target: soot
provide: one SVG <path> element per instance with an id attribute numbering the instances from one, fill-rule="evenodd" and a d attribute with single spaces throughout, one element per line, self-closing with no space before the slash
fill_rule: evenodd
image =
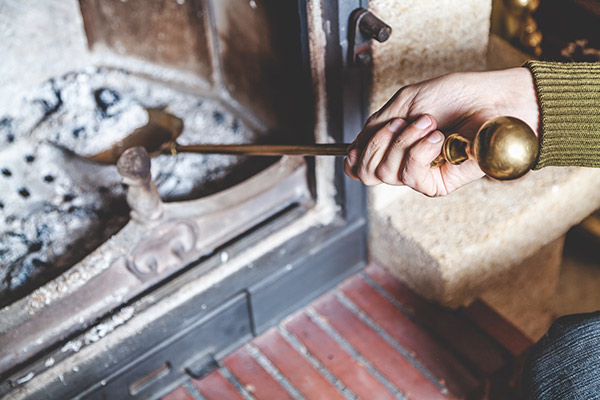
<path id="1" fill-rule="evenodd" d="M 106 118 L 111 116 L 108 111 L 110 107 L 118 103 L 120 99 L 120 96 L 118 92 L 112 89 L 106 88 L 98 88 L 93 93 L 96 104 L 99 110 L 102 117 Z"/>
<path id="2" fill-rule="evenodd" d="M 54 97 L 53 99 L 42 99 L 44 98 L 35 99 L 34 102 L 42 106 L 43 111 L 44 115 L 44 118 L 48 117 L 58 111 L 62 107 L 63 103 L 62 95 L 61 90 L 57 88 L 54 80 L 50 80 L 52 93 L 53 93 Z"/>
<path id="3" fill-rule="evenodd" d="M 72 132 L 73 137 L 75 138 L 79 138 L 80 134 L 85 131 L 85 128 L 81 127 L 74 129 Z"/>
<path id="4" fill-rule="evenodd" d="M 18 191 L 19 195 L 23 198 L 26 199 L 30 197 L 30 193 L 28 189 L 25 187 L 21 187 Z"/>

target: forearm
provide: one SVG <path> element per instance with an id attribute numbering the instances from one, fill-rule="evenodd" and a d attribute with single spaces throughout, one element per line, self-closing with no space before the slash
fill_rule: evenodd
<path id="1" fill-rule="evenodd" d="M 539 159 L 535 167 L 536 170 L 548 166 L 569 166 L 600 167 L 600 63 L 559 63 L 531 61 L 524 65 L 532 72 L 538 96 L 541 114 L 541 147 Z"/>

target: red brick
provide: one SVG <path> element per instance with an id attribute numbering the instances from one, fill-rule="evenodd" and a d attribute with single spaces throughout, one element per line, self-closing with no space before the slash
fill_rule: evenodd
<path id="1" fill-rule="evenodd" d="M 437 386 L 418 370 L 405 358 L 365 323 L 343 305 L 333 295 L 329 294 L 312 304 L 316 311 L 327 320 L 329 324 L 384 376 L 410 399 L 448 399 Z"/>
<path id="2" fill-rule="evenodd" d="M 453 310 L 447 309 L 427 301 L 413 292 L 404 284 L 391 275 L 381 267 L 375 264 L 371 264 L 366 269 L 366 273 L 416 318 L 421 323 L 441 337 L 461 355 L 480 371 L 485 376 L 489 376 L 501 369 L 508 361 L 494 341 L 485 336 L 476 328 L 463 318 L 459 317 Z"/>
<path id="3" fill-rule="evenodd" d="M 166 395 L 167 396 L 162 397 L 162 400 L 194 400 L 193 396 L 183 387 L 178 387 L 178 388 Z"/>
<path id="4" fill-rule="evenodd" d="M 192 379 L 192 382 L 207 400 L 244 400 L 242 396 L 232 384 L 217 370 L 200 380 Z"/>
<path id="5" fill-rule="evenodd" d="M 355 394 L 362 399 L 385 400 L 385 399 L 394 400 L 395 396 L 361 364 L 348 353 L 330 336 L 306 315 L 302 313 L 285 323 L 286 328 L 303 343 L 312 355 L 316 358 Z"/>
<path id="6" fill-rule="evenodd" d="M 477 301 L 460 311 L 497 341 L 515 357 L 521 356 L 528 348 L 532 346 L 533 342 L 528 338 L 518 329 L 482 301 Z"/>
<path id="7" fill-rule="evenodd" d="M 437 342 L 426 332 L 412 321 L 381 294 L 364 281 L 363 277 L 355 276 L 345 283 L 342 288 L 344 294 L 348 297 L 416 359 L 419 363 L 425 367 L 454 394 L 460 397 L 466 397 L 474 395 L 481 387 L 481 383 L 474 377 L 468 371 L 457 358 L 447 351 L 441 344 Z"/>
<path id="8" fill-rule="evenodd" d="M 286 341 L 276 329 L 271 329 L 253 341 L 253 342 L 260 350 L 278 369 L 290 382 L 293 386 L 297 389 L 309 400 L 332 399 L 344 400 L 344 396 L 312 366 L 308 360 L 307 360 Z"/>
<path id="9" fill-rule="evenodd" d="M 255 360 L 252 357 L 244 347 L 242 347 L 224 359 L 223 362 L 232 373 L 244 386 L 246 390 L 259 400 L 282 399 L 280 400 L 292 399 L 288 392 Z"/>

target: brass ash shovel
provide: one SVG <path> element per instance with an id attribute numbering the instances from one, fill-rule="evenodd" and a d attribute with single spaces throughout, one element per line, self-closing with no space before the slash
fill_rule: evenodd
<path id="1" fill-rule="evenodd" d="M 484 172 L 492 178 L 503 180 L 515 179 L 523 175 L 531 169 L 537 159 L 539 149 L 538 138 L 527 124 L 517 118 L 509 117 L 499 117 L 485 123 L 480 129 L 472 142 L 457 134 L 449 135 L 444 142 L 441 155 L 432 163 L 432 167 L 439 167 L 445 162 L 459 164 L 470 158 L 475 158 Z M 143 146 L 150 155 L 187 153 L 230 154 L 253 156 L 299 155 L 304 156 L 326 155 L 333 156 L 346 156 L 349 143 L 295 145 L 241 144 L 179 145 L 176 140 L 183 130 L 183 120 L 163 110 L 148 109 L 149 120 L 147 124 L 139 128 L 106 150 L 86 158 L 92 161 L 104 164 L 116 164 L 120 156 L 126 149 L 137 146 Z"/>

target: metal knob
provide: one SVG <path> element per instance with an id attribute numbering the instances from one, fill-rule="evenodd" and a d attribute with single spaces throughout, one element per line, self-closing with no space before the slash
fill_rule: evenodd
<path id="1" fill-rule="evenodd" d="M 384 42 L 388 40 L 392 32 L 392 28 L 368 10 L 362 9 L 359 15 L 357 20 L 361 33 L 368 38 L 373 39 L 379 42 Z"/>
<path id="2" fill-rule="evenodd" d="M 450 135 L 445 139 L 441 153 L 432 164 L 433 167 L 438 167 L 446 161 L 454 165 L 458 165 L 470 158 L 474 158 L 478 163 L 481 169 L 490 177 L 501 180 L 509 180 L 519 178 L 531 170 L 537 160 L 539 149 L 538 138 L 529 126 L 521 120 L 513 117 L 499 117 L 485 123 L 479 130 L 472 142 L 456 133 Z"/>

